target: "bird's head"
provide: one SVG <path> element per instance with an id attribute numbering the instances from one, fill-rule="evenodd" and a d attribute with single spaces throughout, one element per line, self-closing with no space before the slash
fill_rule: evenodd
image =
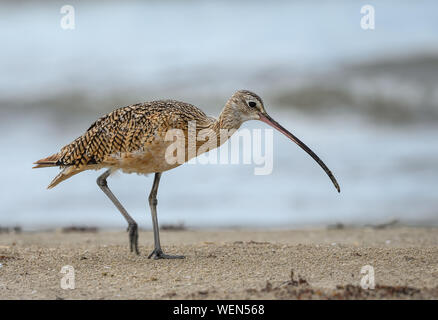
<path id="1" fill-rule="evenodd" d="M 231 107 L 233 111 L 233 116 L 237 118 L 242 122 L 250 120 L 260 120 L 260 113 L 266 113 L 262 99 L 256 94 L 250 91 L 244 90 L 240 90 L 235 92 L 229 100 L 228 103 Z"/>
<path id="2" fill-rule="evenodd" d="M 267 114 L 262 99 L 256 94 L 250 91 L 244 90 L 240 90 L 235 92 L 228 102 L 233 111 L 233 116 L 237 118 L 242 122 L 249 120 L 259 120 L 271 126 L 282 133 L 287 137 L 294 142 L 310 155 L 322 168 L 324 170 L 331 180 L 338 192 L 340 192 L 340 187 L 332 173 L 324 163 L 311 149 Z"/>

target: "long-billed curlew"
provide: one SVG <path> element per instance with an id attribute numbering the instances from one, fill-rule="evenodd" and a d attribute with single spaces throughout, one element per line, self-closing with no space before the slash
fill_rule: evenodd
<path id="1" fill-rule="evenodd" d="M 185 155 L 183 161 L 174 163 L 167 161 L 166 151 L 173 142 L 166 138 L 166 133 L 171 129 L 178 129 L 183 132 L 186 142 L 191 121 L 196 121 L 196 132 L 207 129 L 219 136 L 221 130 L 236 130 L 247 120 L 260 120 L 270 125 L 281 132 L 307 152 L 324 170 L 339 192 L 340 188 L 335 178 L 327 167 L 318 156 L 296 137 L 271 118 L 266 112 L 261 97 L 249 91 L 241 90 L 233 94 L 224 107 L 218 119 L 209 117 L 201 110 L 190 104 L 172 100 L 164 100 L 141 103 L 117 109 L 95 121 L 85 133 L 53 155 L 35 162 L 34 168 L 50 167 L 59 166 L 62 170 L 49 185 L 49 189 L 54 187 L 61 182 L 85 170 L 107 168 L 105 172 L 97 178 L 97 184 L 109 198 L 128 222 L 128 228 L 130 244 L 130 250 L 138 254 L 138 225 L 113 194 L 107 184 L 107 179 L 113 171 L 120 170 L 127 173 L 135 172 L 142 174 L 155 173 L 153 185 L 149 197 L 149 203 L 152 217 L 154 236 L 154 249 L 149 256 L 159 259 L 185 258 L 181 256 L 172 256 L 163 253 L 160 243 L 156 206 L 157 206 L 157 191 L 162 172 L 172 169 L 189 160 L 188 142 L 185 146 Z M 195 148 L 199 148 L 198 141 Z M 196 151 L 195 156 L 200 154 Z M 221 140 L 219 144 L 225 142 Z"/>

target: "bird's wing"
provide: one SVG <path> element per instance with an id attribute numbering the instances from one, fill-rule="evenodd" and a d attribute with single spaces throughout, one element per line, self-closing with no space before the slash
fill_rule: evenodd
<path id="1" fill-rule="evenodd" d="M 95 121 L 85 133 L 61 149 L 57 163 L 60 167 L 73 166 L 80 168 L 89 165 L 98 164 L 102 163 L 107 156 L 128 152 L 133 152 L 139 150 L 159 136 L 165 134 L 168 129 L 180 129 L 186 131 L 190 120 L 196 120 L 198 128 L 202 128 L 207 126 L 211 123 L 212 119 L 207 117 L 201 110 L 189 104 L 177 101 L 169 100 L 163 100 L 133 105 L 117 109 Z"/>

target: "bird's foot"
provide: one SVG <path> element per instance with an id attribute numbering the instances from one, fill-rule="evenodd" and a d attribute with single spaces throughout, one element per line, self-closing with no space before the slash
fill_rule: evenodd
<path id="1" fill-rule="evenodd" d="M 138 256 L 139 255 L 138 244 L 138 225 L 135 223 L 133 223 L 128 225 L 128 229 L 127 229 L 129 237 L 130 246 L 130 250 L 131 252 L 135 252 Z"/>
<path id="2" fill-rule="evenodd" d="M 149 260 L 152 256 L 155 260 L 160 259 L 184 259 L 185 257 L 186 256 L 178 255 L 168 255 L 164 253 L 163 252 L 161 249 L 154 249 L 148 257 Z"/>

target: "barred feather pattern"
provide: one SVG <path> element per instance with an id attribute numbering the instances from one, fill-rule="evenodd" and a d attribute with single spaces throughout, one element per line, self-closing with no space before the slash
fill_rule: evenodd
<path id="1" fill-rule="evenodd" d="M 62 167 L 73 166 L 79 169 L 85 166 L 103 164 L 109 156 L 130 152 L 140 152 L 148 145 L 152 144 L 156 138 L 163 138 L 169 128 L 187 130 L 189 121 L 196 120 L 197 129 L 208 127 L 216 120 L 209 117 L 201 110 L 190 104 L 173 100 L 162 100 L 137 104 L 117 109 L 95 121 L 85 133 L 61 149 L 56 165 Z"/>

